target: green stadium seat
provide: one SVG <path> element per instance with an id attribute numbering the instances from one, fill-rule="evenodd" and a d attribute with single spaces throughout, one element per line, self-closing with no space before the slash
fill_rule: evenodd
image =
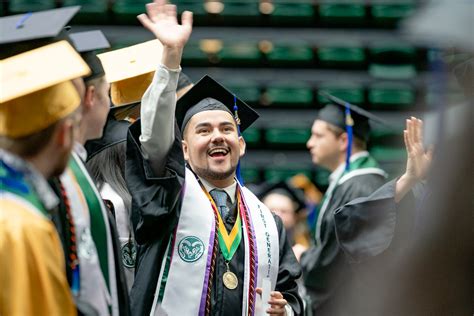
<path id="1" fill-rule="evenodd" d="M 416 57 L 416 50 L 414 47 L 405 45 L 399 45 L 395 44 L 379 45 L 369 48 L 370 59 L 369 72 L 373 77 L 388 79 L 407 79 L 414 78 L 417 73 L 415 65 Z"/>
<path id="2" fill-rule="evenodd" d="M 406 161 L 407 156 L 405 148 L 401 147 L 395 147 L 379 146 L 375 146 L 369 150 L 371 154 L 378 162 L 383 163 L 391 162 L 392 164 L 393 162 L 400 163 Z"/>
<path id="3" fill-rule="evenodd" d="M 234 82 L 229 81 L 224 83 L 224 86 L 234 93 L 242 100 L 247 103 L 251 105 L 257 105 L 259 102 L 261 93 L 257 83 L 249 81 L 243 82 L 242 80 L 241 82 L 233 81 Z"/>
<path id="4" fill-rule="evenodd" d="M 107 22 L 108 4 L 108 0 L 63 0 L 63 7 L 68 6 L 80 5 L 81 8 L 77 15 L 73 19 L 74 23 L 98 23 L 98 24 Z"/>
<path id="5" fill-rule="evenodd" d="M 345 84 L 335 83 L 330 83 L 326 84 L 323 84 L 318 87 L 318 91 L 324 91 L 344 100 L 350 103 L 358 105 L 364 105 L 365 101 L 364 92 L 364 88 L 363 86 L 350 83 Z M 320 105 L 324 105 L 330 101 L 325 97 L 319 94 L 317 98 Z"/>
<path id="6" fill-rule="evenodd" d="M 311 178 L 311 171 L 308 167 L 308 169 L 301 168 L 297 169 L 290 167 L 275 167 L 273 168 L 266 168 L 264 171 L 264 180 L 266 181 L 273 182 L 284 181 L 288 179 L 297 174 L 301 173 L 305 175 L 309 178 Z"/>
<path id="7" fill-rule="evenodd" d="M 186 10 L 189 11 L 193 12 L 193 24 L 196 25 L 201 25 L 205 23 L 209 18 L 209 15 L 204 5 L 203 1 L 182 0 L 178 1 L 173 1 L 171 2 L 177 5 L 178 12 L 181 17 L 182 12 Z"/>
<path id="8" fill-rule="evenodd" d="M 313 104 L 313 93 L 311 87 L 305 84 L 289 84 L 287 85 L 277 85 L 269 87 L 263 96 L 262 101 L 263 105 L 281 106 L 304 107 L 311 107 Z"/>
<path id="9" fill-rule="evenodd" d="M 383 126 L 378 125 L 373 128 L 370 134 L 370 146 L 402 147 L 404 146 L 403 131 L 403 127 L 401 127 L 397 130 L 388 128 Z"/>
<path id="10" fill-rule="evenodd" d="M 272 145 L 280 147 L 286 147 L 299 148 L 304 149 L 306 143 L 310 137 L 311 132 L 309 128 L 284 127 L 286 128 L 269 128 L 264 131 L 265 139 L 267 144 L 271 146 Z"/>
<path id="11" fill-rule="evenodd" d="M 317 48 L 317 54 L 319 65 L 323 67 L 334 68 L 364 68 L 366 64 L 366 57 L 364 47 L 355 43 L 353 44 L 349 44 L 345 43 L 340 45 L 322 45 Z"/>
<path id="12" fill-rule="evenodd" d="M 114 3 L 112 8 L 114 15 L 115 20 L 120 23 L 129 24 L 133 23 L 134 25 L 139 23 L 136 16 L 146 11 L 145 5 L 150 2 L 147 0 L 116 0 Z"/>
<path id="13" fill-rule="evenodd" d="M 219 63 L 220 59 L 217 55 L 222 48 L 223 44 L 221 40 L 203 40 L 196 42 L 189 42 L 186 46 L 183 53 L 183 60 L 182 62 L 183 66 L 207 66 L 210 64 L 215 64 Z"/>
<path id="14" fill-rule="evenodd" d="M 255 147 L 262 143 L 261 142 L 262 138 L 260 129 L 254 128 L 247 128 L 243 133 L 243 137 L 245 141 L 248 146 Z"/>
<path id="15" fill-rule="evenodd" d="M 266 5 L 270 8 L 266 13 L 263 9 L 261 4 L 262 13 L 266 14 L 268 11 L 269 15 L 269 20 L 271 24 L 276 25 L 309 25 L 313 23 L 314 19 L 314 10 L 312 4 L 308 3 L 297 3 L 289 1 L 281 2 L 276 1 L 275 3 Z"/>
<path id="16" fill-rule="evenodd" d="M 223 44 L 223 48 L 219 51 L 218 56 L 222 65 L 227 66 L 255 66 L 259 64 L 261 60 L 261 53 L 256 42 L 236 42 L 234 43 L 228 42 Z"/>
<path id="17" fill-rule="evenodd" d="M 380 26 L 386 26 L 391 27 L 396 25 L 396 23 L 402 19 L 407 17 L 413 13 L 416 7 L 414 1 L 409 0 L 402 1 L 398 0 L 396 1 L 392 1 L 392 3 L 375 3 L 370 7 L 370 11 L 375 25 Z"/>
<path id="18" fill-rule="evenodd" d="M 310 45 L 305 43 L 293 44 L 272 44 L 267 42 L 268 45 L 260 45 L 261 48 L 267 47 L 265 53 L 268 63 L 272 66 L 307 66 L 313 64 L 313 54 L 312 49 Z"/>
<path id="19" fill-rule="evenodd" d="M 416 94 L 414 88 L 409 84 L 398 82 L 381 82 L 370 85 L 368 93 L 368 100 L 373 110 L 406 110 L 412 108 L 415 103 Z"/>
<path id="20" fill-rule="evenodd" d="M 336 1 L 322 1 L 319 6 L 319 17 L 322 23 L 332 25 L 339 24 L 343 26 L 349 24 L 364 24 L 366 21 L 366 13 L 365 6 L 363 1 Z"/>
<path id="21" fill-rule="evenodd" d="M 15 14 L 27 12 L 32 12 L 51 9 L 54 9 L 56 5 L 54 0 L 9 0 L 9 14 Z"/>
<path id="22" fill-rule="evenodd" d="M 246 25 L 253 24 L 253 25 L 257 23 L 260 17 L 259 7 L 258 2 L 254 1 L 225 1 L 223 11 L 218 15 L 222 23 L 226 24 L 241 24 Z"/>

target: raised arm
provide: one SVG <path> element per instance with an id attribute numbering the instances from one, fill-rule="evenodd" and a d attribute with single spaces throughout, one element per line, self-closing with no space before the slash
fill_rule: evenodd
<path id="1" fill-rule="evenodd" d="M 432 161 L 432 150 L 425 151 L 423 144 L 423 122 L 416 118 L 412 117 L 406 121 L 406 130 L 404 130 L 404 139 L 407 152 L 407 165 L 405 173 L 397 180 L 395 191 L 395 203 L 401 201 L 406 194 L 419 182 L 425 179 Z"/>
<path id="2" fill-rule="evenodd" d="M 163 45 L 163 52 L 161 63 L 156 71 L 152 82 L 143 96 L 141 104 L 141 131 L 140 142 L 145 156 L 149 161 L 154 173 L 158 177 L 164 175 L 166 158 L 175 138 L 174 121 L 174 116 L 176 104 L 176 87 L 180 70 L 180 65 L 183 49 L 189 38 L 192 30 L 192 13 L 188 11 L 183 12 L 181 26 L 177 20 L 177 10 L 175 5 L 166 4 L 162 1 L 155 1 L 146 5 L 147 13 L 137 17 L 144 27 L 151 31 Z"/>

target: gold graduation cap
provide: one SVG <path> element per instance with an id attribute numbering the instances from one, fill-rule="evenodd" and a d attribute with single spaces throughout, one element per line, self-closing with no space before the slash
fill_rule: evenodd
<path id="1" fill-rule="evenodd" d="M 42 130 L 71 113 L 80 105 L 81 99 L 73 84 L 69 80 L 90 74 L 90 69 L 80 56 L 67 41 L 60 41 L 0 61 L 0 135 L 15 138 L 27 136 Z"/>
<path id="2" fill-rule="evenodd" d="M 114 105 L 119 106 L 139 102 L 148 87 L 151 83 L 157 66 L 161 59 L 163 48 L 159 40 L 151 40 L 143 43 L 101 54 L 97 55 L 101 61 L 105 71 L 107 80 L 111 85 L 111 98 Z"/>

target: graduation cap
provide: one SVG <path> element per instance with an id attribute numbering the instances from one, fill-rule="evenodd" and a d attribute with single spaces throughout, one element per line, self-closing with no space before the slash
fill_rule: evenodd
<path id="1" fill-rule="evenodd" d="M 140 117 L 140 109 L 141 101 L 121 106 L 112 106 L 110 109 L 110 113 L 118 120 L 125 120 L 133 122 Z M 194 84 L 189 77 L 184 73 L 180 72 L 177 85 L 177 92 L 184 88 L 189 86 Z"/>
<path id="2" fill-rule="evenodd" d="M 127 121 L 123 120 L 117 120 L 109 113 L 106 124 L 103 130 L 103 134 L 102 138 L 88 141 L 84 144 L 88 154 L 87 160 L 89 160 L 104 150 L 108 148 L 118 144 L 126 141 L 127 137 L 128 129 L 131 124 Z"/>
<path id="3" fill-rule="evenodd" d="M 64 29 L 65 26 L 79 10 L 81 6 L 71 6 L 62 8 L 23 14 L 8 16 L 0 18 L 0 60 L 23 52 L 62 40 L 67 40 L 67 35 Z"/>
<path id="4" fill-rule="evenodd" d="M 261 201 L 267 196 L 271 194 L 277 194 L 285 196 L 291 199 L 296 205 L 295 211 L 298 212 L 306 207 L 305 198 L 304 193 L 299 189 L 294 187 L 285 181 L 282 181 L 274 183 L 265 183 L 260 186 L 256 191 L 258 197 Z"/>
<path id="5" fill-rule="evenodd" d="M 15 138 L 27 136 L 40 131 L 73 112 L 80 104 L 81 100 L 76 89 L 70 80 L 81 77 L 90 73 L 90 69 L 80 56 L 68 42 L 61 41 L 56 43 L 44 46 L 0 61 L 0 135 Z"/>
<path id="6" fill-rule="evenodd" d="M 105 75 L 104 69 L 100 61 L 96 55 L 97 50 L 110 48 L 110 44 L 103 33 L 99 30 L 92 31 L 87 31 L 83 32 L 71 33 L 69 36 L 74 46 L 84 59 L 91 69 L 91 74 L 83 79 L 86 83 L 91 80 L 101 77 Z"/>
<path id="7" fill-rule="evenodd" d="M 182 132 L 192 116 L 200 112 L 210 110 L 221 110 L 229 112 L 236 120 L 241 133 L 247 128 L 260 116 L 251 107 L 237 97 L 223 86 L 207 75 L 201 79 L 184 95 L 177 101 L 176 112 L 176 118 Z M 238 112 L 236 117 L 236 111 Z"/>
<path id="8" fill-rule="evenodd" d="M 348 169 L 350 165 L 350 159 L 353 139 L 353 135 L 355 135 L 366 142 L 369 140 L 370 132 L 370 125 L 369 120 L 386 125 L 388 124 L 380 118 L 361 108 L 348 102 L 338 98 L 324 91 L 318 92 L 323 96 L 327 98 L 332 102 L 319 111 L 317 119 L 321 120 L 336 126 L 346 131 L 348 136 L 348 140 L 346 164 L 346 169 Z"/>
<path id="9" fill-rule="evenodd" d="M 101 61 L 105 71 L 107 80 L 111 85 L 111 98 L 114 105 L 119 106 L 139 102 L 148 87 L 151 83 L 157 66 L 161 59 L 163 47 L 159 40 L 151 40 L 143 43 L 120 49 L 97 55 Z"/>

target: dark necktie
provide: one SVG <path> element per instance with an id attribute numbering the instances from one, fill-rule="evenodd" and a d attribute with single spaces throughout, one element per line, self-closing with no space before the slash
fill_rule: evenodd
<path id="1" fill-rule="evenodd" d="M 222 190 L 214 189 L 210 191 L 210 193 L 220 213 L 222 218 L 226 217 L 229 211 L 229 209 L 226 202 L 227 202 L 227 198 L 228 196 L 226 192 Z"/>

